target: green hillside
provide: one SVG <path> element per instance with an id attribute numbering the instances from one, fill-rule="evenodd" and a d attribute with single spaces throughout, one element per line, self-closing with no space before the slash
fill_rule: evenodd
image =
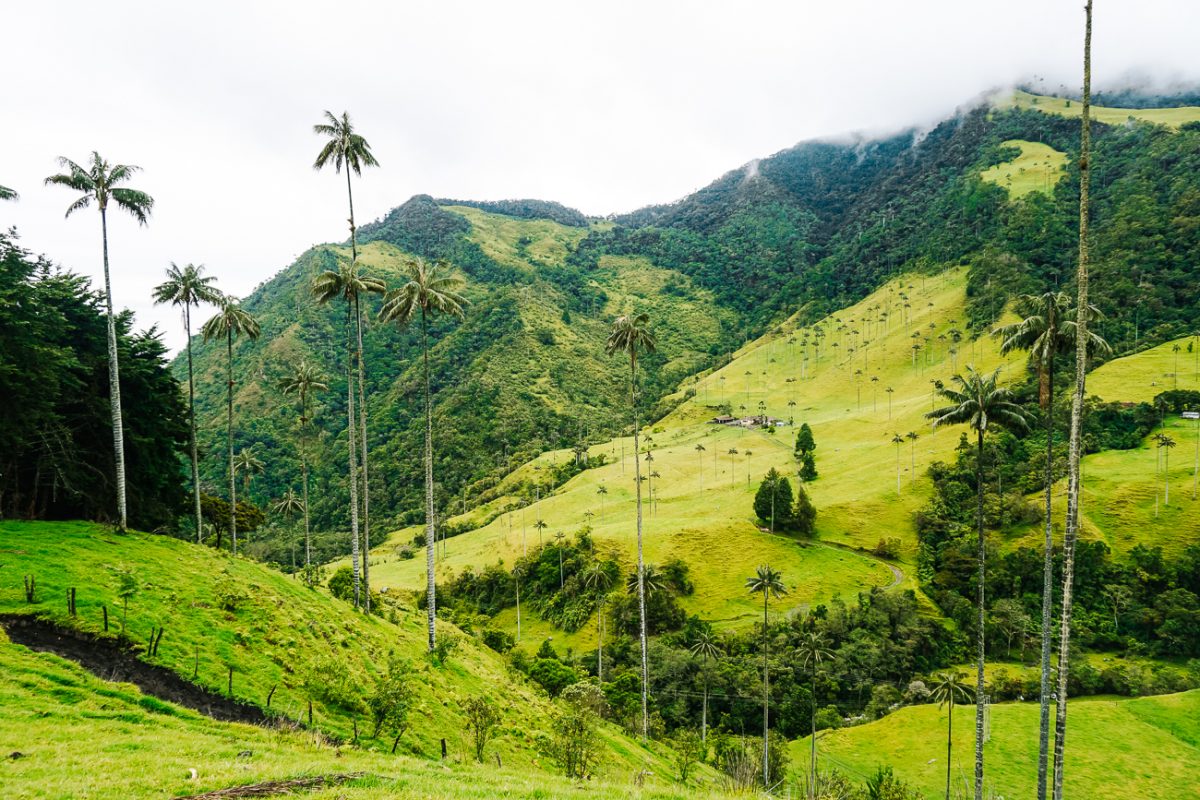
<path id="1" fill-rule="evenodd" d="M 1010 197 L 1014 199 L 1022 197 L 1032 192 L 1050 193 L 1065 174 L 1067 155 L 1042 143 L 1017 140 L 1009 140 L 1002 143 L 1003 147 L 1018 148 L 1019 154 L 1012 159 L 992 166 L 982 172 L 980 177 L 985 181 L 999 185 L 1007 189 Z"/>
<path id="2" fill-rule="evenodd" d="M 1132 120 L 1144 121 L 1176 129 L 1186 123 L 1200 121 L 1200 107 L 1192 106 L 1157 108 L 1121 108 L 1092 105 L 1091 112 L 1094 121 L 1110 125 L 1122 125 Z M 1078 99 L 1033 94 L 1022 90 L 1017 90 L 1008 95 L 999 97 L 994 101 L 996 107 L 1029 110 L 1076 119 L 1080 117 L 1081 105 Z"/>
<path id="3" fill-rule="evenodd" d="M 366 748 L 389 750 L 391 739 L 370 740 L 366 701 L 376 677 L 395 655 L 410 662 L 416 694 L 400 752 L 428 758 L 438 757 L 442 737 L 448 739 L 455 759 L 469 760 L 462 704 L 470 697 L 487 697 L 502 711 L 500 733 L 490 751 L 512 766 L 555 768 L 540 748 L 551 726 L 552 703 L 534 687 L 515 678 L 499 655 L 447 625 L 441 634 L 458 642 L 444 664 L 425 656 L 425 617 L 401 602 L 381 617 L 365 618 L 329 595 L 245 559 L 234 559 L 171 538 L 137 533 L 118 535 L 103 527 L 79 523 L 0 523 L 0 614 L 33 614 L 87 634 L 110 637 L 120 634 L 124 616 L 116 593 L 126 570 L 139 587 L 130 601 L 126 634 L 143 659 L 223 696 L 233 667 L 233 698 L 261 708 L 272 694 L 271 709 L 291 720 L 305 723 L 311 699 L 315 731 L 349 742 L 356 722 Z M 667 763 L 611 728 L 605 728 L 602 774 L 614 776 L 645 768 L 663 777 L 671 773 Z M 165 631 L 155 656 L 144 652 L 153 626 Z M 35 604 L 28 604 L 21 586 L 26 575 L 37 580 Z M 68 615 L 65 597 L 72 586 L 77 589 L 77 617 Z M 103 632 L 103 606 L 107 606 L 110 630 Z"/>
<path id="4" fill-rule="evenodd" d="M 0 716 L 0 746 L 8 756 L 0 767 L 0 776 L 8 796 L 32 800 L 87 797 L 137 799 L 189 795 L 270 781 L 287 781 L 324 776 L 360 775 L 347 783 L 305 792 L 304 797 L 355 800 L 391 798 L 495 798 L 594 797 L 599 790 L 606 797 L 674 798 L 710 796 L 705 788 L 672 786 L 656 779 L 635 790 L 625 771 L 597 784 L 580 785 L 540 769 L 464 763 L 460 753 L 447 763 L 331 745 L 308 733 L 277 730 L 218 721 L 142 694 L 133 686 L 102 681 L 69 661 L 8 643 L 0 631 L 0 701 L 6 712 Z"/>
<path id="5" fill-rule="evenodd" d="M 759 610 L 741 584 L 764 561 L 783 571 L 790 593 L 786 603 L 801 609 L 836 596 L 848 599 L 871 586 L 915 585 L 911 575 L 917 544 L 911 516 L 929 496 L 924 470 L 933 460 L 949 458 L 958 442 L 958 431 L 932 431 L 924 415 L 930 408 L 933 379 L 949 379 L 952 365 L 990 370 L 1007 362 L 1010 377 L 1018 376 L 1018 356 L 1001 362 L 992 338 L 953 340 L 950 331 L 963 324 L 965 269 L 933 277 L 909 276 L 891 282 L 856 305 L 807 327 L 792 321 L 740 349 L 727 365 L 685 383 L 678 407 L 644 433 L 653 457 L 655 504 L 646 517 L 647 560 L 660 564 L 673 556 L 688 561 L 697 592 L 682 600 L 687 610 L 726 626 L 748 624 Z M 634 553 L 632 438 L 592 446 L 590 454 L 608 458 L 607 465 L 586 470 L 538 502 L 519 510 L 512 494 L 448 523 L 459 527 L 477 519 L 488 523 L 449 540 L 439 567 L 439 581 L 461 570 L 513 559 L 540 542 L 535 520 L 546 521 L 545 538 L 589 525 L 597 542 L 629 567 Z M 751 512 L 752 495 L 765 472 L 773 467 L 795 478 L 797 464 L 792 453 L 797 425 L 809 422 L 816 438 L 819 479 L 805 486 L 818 510 L 818 539 L 799 541 L 760 530 Z M 394 555 L 419 529 L 401 530 L 373 552 L 372 574 L 379 585 L 413 590 L 424 586 L 424 561 Z M 737 415 L 758 414 L 761 402 L 768 415 L 796 422 L 770 431 L 708 424 L 709 419 L 727 408 Z M 546 454 L 513 472 L 499 488 L 515 489 L 572 456 L 565 450 Z M 900 541 L 901 561 L 892 567 L 863 552 L 892 537 Z M 921 437 L 896 449 L 890 438 L 911 431 Z M 592 642 L 586 624 L 576 646 Z M 824 344 L 817 348 L 816 329 L 823 331 Z"/>
<path id="6" fill-rule="evenodd" d="M 1200 780 L 1200 692 L 1125 700 L 1091 699 L 1073 700 L 1070 707 L 1071 724 L 1067 741 L 1064 795 L 1095 800 L 1170 800 L 1183 796 Z M 822 733 L 817 741 L 822 763 L 858 776 L 870 775 L 880 763 L 894 765 L 897 774 L 929 797 L 940 796 L 945 787 L 947 711 L 931 704 L 904 708 L 874 723 Z M 1001 797 L 1029 797 L 1036 791 L 1038 703 L 1004 703 L 990 706 L 990 738 L 985 747 L 988 787 Z M 955 707 L 952 785 L 957 792 L 973 780 L 974 715 L 972 705 Z M 807 763 L 810 743 L 807 738 L 792 743 L 792 758 Z"/>

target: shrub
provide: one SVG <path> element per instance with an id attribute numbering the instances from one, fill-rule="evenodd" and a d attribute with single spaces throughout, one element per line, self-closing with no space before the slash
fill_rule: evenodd
<path id="1" fill-rule="evenodd" d="M 479 763 L 483 763 L 486 746 L 493 736 L 496 727 L 500 721 L 500 714 L 492 703 L 483 697 L 468 698 L 463 707 L 466 718 L 466 729 L 471 738 L 475 757 Z"/>
<path id="2" fill-rule="evenodd" d="M 514 637 L 505 631 L 491 628 L 483 630 L 481 637 L 484 644 L 491 649 L 499 653 L 507 653 L 514 647 L 515 643 Z"/>
<path id="3" fill-rule="evenodd" d="M 352 567 L 343 565 L 330 578 L 327 585 L 330 592 L 334 597 L 348 602 L 352 602 L 354 598 L 354 584 Z"/>
<path id="4" fill-rule="evenodd" d="M 374 688 L 366 702 L 374 724 L 373 738 L 377 738 L 384 729 L 395 734 L 391 751 L 395 753 L 400 739 L 408 728 L 408 717 L 415 694 L 412 684 L 412 668 L 410 662 L 392 655 L 389 660 L 388 670 L 376 676 Z"/>
<path id="5" fill-rule="evenodd" d="M 574 669 L 556 659 L 538 658 L 530 666 L 528 674 L 530 678 L 544 688 L 551 697 L 557 697 L 566 688 L 578 680 L 578 676 Z"/>

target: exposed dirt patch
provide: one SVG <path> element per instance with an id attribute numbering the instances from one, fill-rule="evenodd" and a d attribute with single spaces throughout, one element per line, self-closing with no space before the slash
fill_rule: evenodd
<path id="1" fill-rule="evenodd" d="M 326 775 L 229 787 L 227 788 L 185 797 L 179 800 L 218 800 L 230 798 L 261 797 L 282 794 L 290 794 L 300 791 L 312 790 L 342 784 L 362 777 L 364 772 L 344 774 Z"/>
<path id="2" fill-rule="evenodd" d="M 31 616 L 15 615 L 0 615 L 0 624 L 12 642 L 36 651 L 49 652 L 80 664 L 103 680 L 132 683 L 148 695 L 186 707 L 218 720 L 256 724 L 274 724 L 283 720 L 269 715 L 260 707 L 240 702 L 192 683 L 171 670 L 141 661 L 133 648 L 114 639 L 98 637 Z"/>

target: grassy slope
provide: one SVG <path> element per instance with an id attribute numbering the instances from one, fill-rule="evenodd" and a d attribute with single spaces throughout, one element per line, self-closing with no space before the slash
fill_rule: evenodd
<path id="1" fill-rule="evenodd" d="M 960 432 L 931 429 L 923 414 L 931 408 L 930 380 L 950 377 L 949 341 L 936 338 L 954 327 L 964 327 L 965 270 L 955 270 L 934 278 L 907 277 L 891 283 L 830 321 L 819 361 L 810 346 L 810 366 L 802 367 L 801 345 L 786 343 L 795 330 L 791 322 L 742 348 L 730 364 L 684 385 L 697 393 L 650 430 L 659 503 L 653 514 L 647 509 L 645 543 L 648 561 L 659 562 L 676 555 L 690 562 L 697 593 L 683 602 L 689 610 L 724 624 L 745 624 L 755 619 L 759 608 L 741 587 L 758 563 L 769 562 L 783 572 L 792 608 L 892 583 L 893 573 L 883 564 L 859 554 L 825 546 L 810 546 L 757 530 L 750 506 L 758 479 L 773 466 L 795 476 L 794 428 L 783 427 L 775 434 L 705 424 L 721 403 L 728 402 L 736 413 L 756 413 L 761 399 L 770 415 L 810 422 L 816 435 L 819 479 L 808 487 L 817 508 L 820 539 L 825 543 L 870 549 L 882 538 L 899 537 L 905 554 L 900 569 L 914 557 L 916 541 L 910 515 L 927 499 L 928 483 L 921 475 L 932 460 L 950 456 Z M 634 558 L 632 439 L 627 437 L 591 448 L 610 457 L 611 464 L 582 473 L 535 506 L 502 514 L 488 525 L 448 541 L 448 557 L 439 564 L 441 574 L 513 558 L 538 540 L 533 524 L 539 517 L 547 522 L 546 536 L 575 530 L 589 520 L 600 546 L 616 552 L 628 569 Z M 415 589 L 423 585 L 424 559 L 400 561 L 392 554 L 395 546 L 412 538 L 412 529 L 398 532 L 375 553 L 373 573 L 378 584 Z M 971 363 L 988 370 L 1002 363 L 990 338 L 959 344 L 958 370 Z M 847 363 L 852 327 L 865 331 L 864 314 L 877 318 L 886 306 L 893 316 L 886 334 L 873 321 L 863 377 L 854 378 L 864 359 L 861 347 Z M 544 454 L 506 479 L 508 487 L 532 478 L 545 464 L 571 457 L 565 452 Z M 928 366 L 922 354 L 913 366 L 910 334 L 918 328 L 927 334 L 930 321 L 935 324 Z M 921 433 L 914 449 L 906 442 L 900 450 L 901 492 L 896 492 L 896 449 L 890 437 L 910 431 Z M 555 636 L 571 647 L 594 645 L 593 622 L 574 637 Z M 527 638 L 549 634 L 526 616 L 522 626 Z M 912 320 L 901 325 L 901 291 L 908 292 Z M 515 627 L 515 613 L 509 612 L 501 620 Z M 609 490 L 602 503 L 596 489 L 602 484 Z M 887 386 L 894 388 L 889 420 Z M 842 335 L 834 330 L 843 322 L 848 330 Z M 915 586 L 909 569 L 904 585 Z M 505 508 L 503 497 L 489 508 Z M 482 508 L 468 515 L 483 520 Z M 671 332 L 659 329 L 660 340 Z"/>
<path id="2" fill-rule="evenodd" d="M 1122 125 L 1132 118 L 1176 128 L 1188 122 L 1200 121 L 1200 107 L 1186 107 L 1139 109 L 1116 108 L 1092 105 L 1091 109 L 1092 119 L 1105 124 Z M 1002 108 L 1016 108 L 1054 114 L 1076 119 L 1082 111 L 1080 101 L 1016 91 L 996 100 L 993 105 Z"/>
<path id="3" fill-rule="evenodd" d="M 0 632 L 0 748 L 6 755 L 18 750 L 24 757 L 0 761 L 0 781 L 10 798 L 156 798 L 197 793 L 240 784 L 324 774 L 363 772 L 368 776 L 346 786 L 305 793 L 305 797 L 368 800 L 372 798 L 492 798 L 596 797 L 598 791 L 606 797 L 674 798 L 708 796 L 707 789 L 666 786 L 664 781 L 651 779 L 644 790 L 632 790 L 629 772 L 615 772 L 612 782 L 582 787 L 540 770 L 463 764 L 457 757 L 448 764 L 321 744 L 308 733 L 273 731 L 247 725 L 222 723 L 141 694 L 134 686 L 104 682 L 70 662 L 7 643 Z M 191 781 L 188 770 L 195 769 L 198 777 Z"/>
<path id="4" fill-rule="evenodd" d="M 982 180 L 999 185 L 1007 189 L 1011 198 L 1015 199 L 1036 191 L 1050 193 L 1055 185 L 1065 174 L 1067 155 L 1043 143 L 1020 140 L 1009 140 L 1002 143 L 1006 147 L 1020 148 L 1020 155 L 1010 161 L 992 166 L 981 173 Z"/>
<path id="5" fill-rule="evenodd" d="M 262 705 L 271 686 L 278 684 L 272 707 L 297 720 L 303 716 L 308 695 L 302 678 L 315 663 L 328 678 L 340 665 L 351 681 L 366 688 L 393 648 L 412 662 L 417 674 L 418 699 L 403 746 L 414 755 L 437 756 L 441 737 L 448 738 L 453 754 L 467 751 L 460 703 L 473 696 L 489 696 L 503 711 L 503 733 L 494 746 L 506 764 L 525 766 L 544 759 L 537 754 L 536 739 L 550 729 L 551 704 L 538 691 L 513 676 L 501 657 L 466 637 L 444 667 L 433 666 L 424 654 L 424 614 L 404 608 L 397 623 L 356 615 L 349 605 L 253 562 L 229 557 L 170 538 L 135 533 L 119 536 L 97 526 L 81 523 L 0 523 L 0 613 L 35 613 L 93 632 L 101 631 L 101 604 L 108 604 L 114 634 L 120 625 L 114 568 L 131 567 L 145 587 L 129 606 L 128 633 L 135 642 L 145 641 L 153 624 L 167 629 L 158 656 L 150 660 L 190 678 L 197 650 L 199 654 L 199 684 L 224 692 L 228 665 L 235 666 L 234 693 L 239 699 Z M 662 776 L 670 773 L 667 764 L 611 729 L 605 732 L 612 756 L 605 769 L 620 774 L 646 766 Z M 352 713 L 315 702 L 315 720 L 319 729 L 350 739 Z M 252 596 L 233 614 L 220 610 L 216 604 L 223 584 L 243 586 Z M 25 604 L 21 575 L 37 577 L 39 604 Z M 69 619 L 62 599 L 71 585 L 78 589 L 78 619 Z M 367 725 L 360 715 L 360 731 Z"/>
<path id="6" fill-rule="evenodd" d="M 1200 779 L 1200 692 L 1136 699 L 1089 699 L 1073 701 L 1066 759 L 1065 794 L 1092 800 L 1167 800 L 1184 796 Z M 892 764 L 898 775 L 929 796 L 941 796 L 945 782 L 946 712 L 931 704 L 904 708 L 876 722 L 822 734 L 817 746 L 824 764 L 837 766 L 855 776 L 871 774 L 878 764 Z M 1028 797 L 1034 794 L 1036 777 L 1038 710 L 1036 702 L 992 705 L 990 715 L 991 738 L 985 748 L 988 783 L 1000 797 Z M 955 708 L 953 783 L 957 790 L 971 780 L 974 734 L 972 705 Z M 807 764 L 809 742 L 808 738 L 792 743 L 793 761 Z"/>
<path id="7" fill-rule="evenodd" d="M 1200 524 L 1193 499 L 1198 433 L 1195 422 L 1168 416 L 1165 423 L 1166 433 L 1178 443 L 1169 456 L 1170 504 L 1165 503 L 1166 477 L 1159 468 L 1159 454 L 1152 438 L 1147 438 L 1138 449 L 1106 451 L 1087 456 L 1083 461 L 1083 529 L 1086 536 L 1103 539 L 1116 553 L 1124 553 L 1137 544 L 1162 547 L 1167 554 L 1178 553 L 1190 544 L 1200 543 Z M 1088 393 L 1110 401 L 1138 402 L 1149 401 L 1160 392 L 1176 388 L 1174 344 L 1179 344 L 1178 365 L 1178 389 L 1200 390 L 1200 380 L 1195 369 L 1197 349 L 1192 353 L 1185 352 L 1190 339 L 1185 338 L 1105 363 L 1088 377 Z M 1009 543 L 1040 547 L 1041 533 L 1031 528 L 1011 537 Z M 1065 481 L 1060 481 L 1056 487 L 1056 508 L 1065 508 Z"/>

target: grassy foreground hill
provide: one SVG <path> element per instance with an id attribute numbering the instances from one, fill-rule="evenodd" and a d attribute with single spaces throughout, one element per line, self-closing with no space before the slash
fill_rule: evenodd
<path id="1" fill-rule="evenodd" d="M 1081 699 L 1071 701 L 1064 795 L 1092 800 L 1168 800 L 1188 796 L 1200 780 L 1200 690 L 1178 694 L 1136 699 Z M 868 776 L 880 765 L 893 765 L 897 775 L 929 797 L 941 797 L 945 787 L 947 711 L 934 705 L 906 707 L 873 723 L 821 733 L 817 739 L 822 768 L 832 766 L 856 776 Z M 989 739 L 985 747 L 987 786 L 998 797 L 1030 797 L 1036 792 L 1039 704 L 1033 702 L 990 705 Z M 974 706 L 956 706 L 953 743 L 952 788 L 957 793 L 973 781 Z M 808 764 L 810 742 L 807 738 L 793 742 L 792 757 L 798 763 Z"/>
<path id="2" fill-rule="evenodd" d="M 277 744 L 280 768 L 308 771 L 305 751 L 321 750 L 320 741 L 352 743 L 356 723 L 363 749 L 386 753 L 392 748 L 390 735 L 373 741 L 364 702 L 374 679 L 394 653 L 410 662 L 415 699 L 399 752 L 435 759 L 445 738 L 453 761 L 471 761 L 463 705 L 468 698 L 485 697 L 501 712 L 501 722 L 487 758 L 536 774 L 551 775 L 557 768 L 546 750 L 555 706 L 545 695 L 519 678 L 490 650 L 446 625 L 441 634 L 458 642 L 442 664 L 425 655 L 423 615 L 402 604 L 384 618 L 357 615 L 348 604 L 246 559 L 235 559 L 174 539 L 137 533 L 115 534 L 109 529 L 83 523 L 4 523 L 0 523 L 0 615 L 35 616 L 77 633 L 84 648 L 90 636 L 111 644 L 122 630 L 141 662 L 169 671 L 218 695 L 227 696 L 232 667 L 232 699 L 249 706 L 266 707 L 295 723 L 307 725 L 307 702 L 313 701 L 313 730 L 293 736 L 238 727 L 226 728 L 152 698 L 139 699 L 126 689 L 112 690 L 117 704 L 141 709 L 125 719 L 117 712 L 96 717 L 119 725 L 105 741 L 117 749 L 152 749 L 146 741 L 129 743 L 121 733 L 165 721 L 186 730 L 201 751 L 206 740 L 247 738 Z M 9 669 L 0 670 L 2 691 L 19 693 L 27 721 L 43 707 L 106 702 L 99 684 L 47 655 L 32 656 L 14 645 L 0 645 Z M 617 780 L 648 769 L 651 781 L 664 781 L 672 772 L 663 755 L 643 748 L 611 726 L 603 726 L 600 775 Z M 183 776 L 170 771 L 142 775 L 144 789 L 176 785 Z M 87 729 L 68 734 L 69 725 L 57 735 L 65 752 L 70 741 L 89 742 Z M 118 593 L 123 581 L 135 585 L 126 621 Z M 146 644 L 155 626 L 165 631 L 154 655 L 146 654 Z M 34 602 L 29 604 L 22 586 L 27 575 L 36 581 Z M 67 590 L 76 588 L 76 615 L 67 612 Z M 17 739 L 9 722 L 14 750 L 24 750 L 31 738 Z M 91 719 L 83 706 L 67 715 L 73 719 Z M 75 787 L 86 785 L 87 773 L 77 772 Z M 104 607 L 108 610 L 109 631 L 104 631 Z M 66 768 L 60 760 L 48 769 Z M 373 770 L 388 762 L 376 759 Z"/>

